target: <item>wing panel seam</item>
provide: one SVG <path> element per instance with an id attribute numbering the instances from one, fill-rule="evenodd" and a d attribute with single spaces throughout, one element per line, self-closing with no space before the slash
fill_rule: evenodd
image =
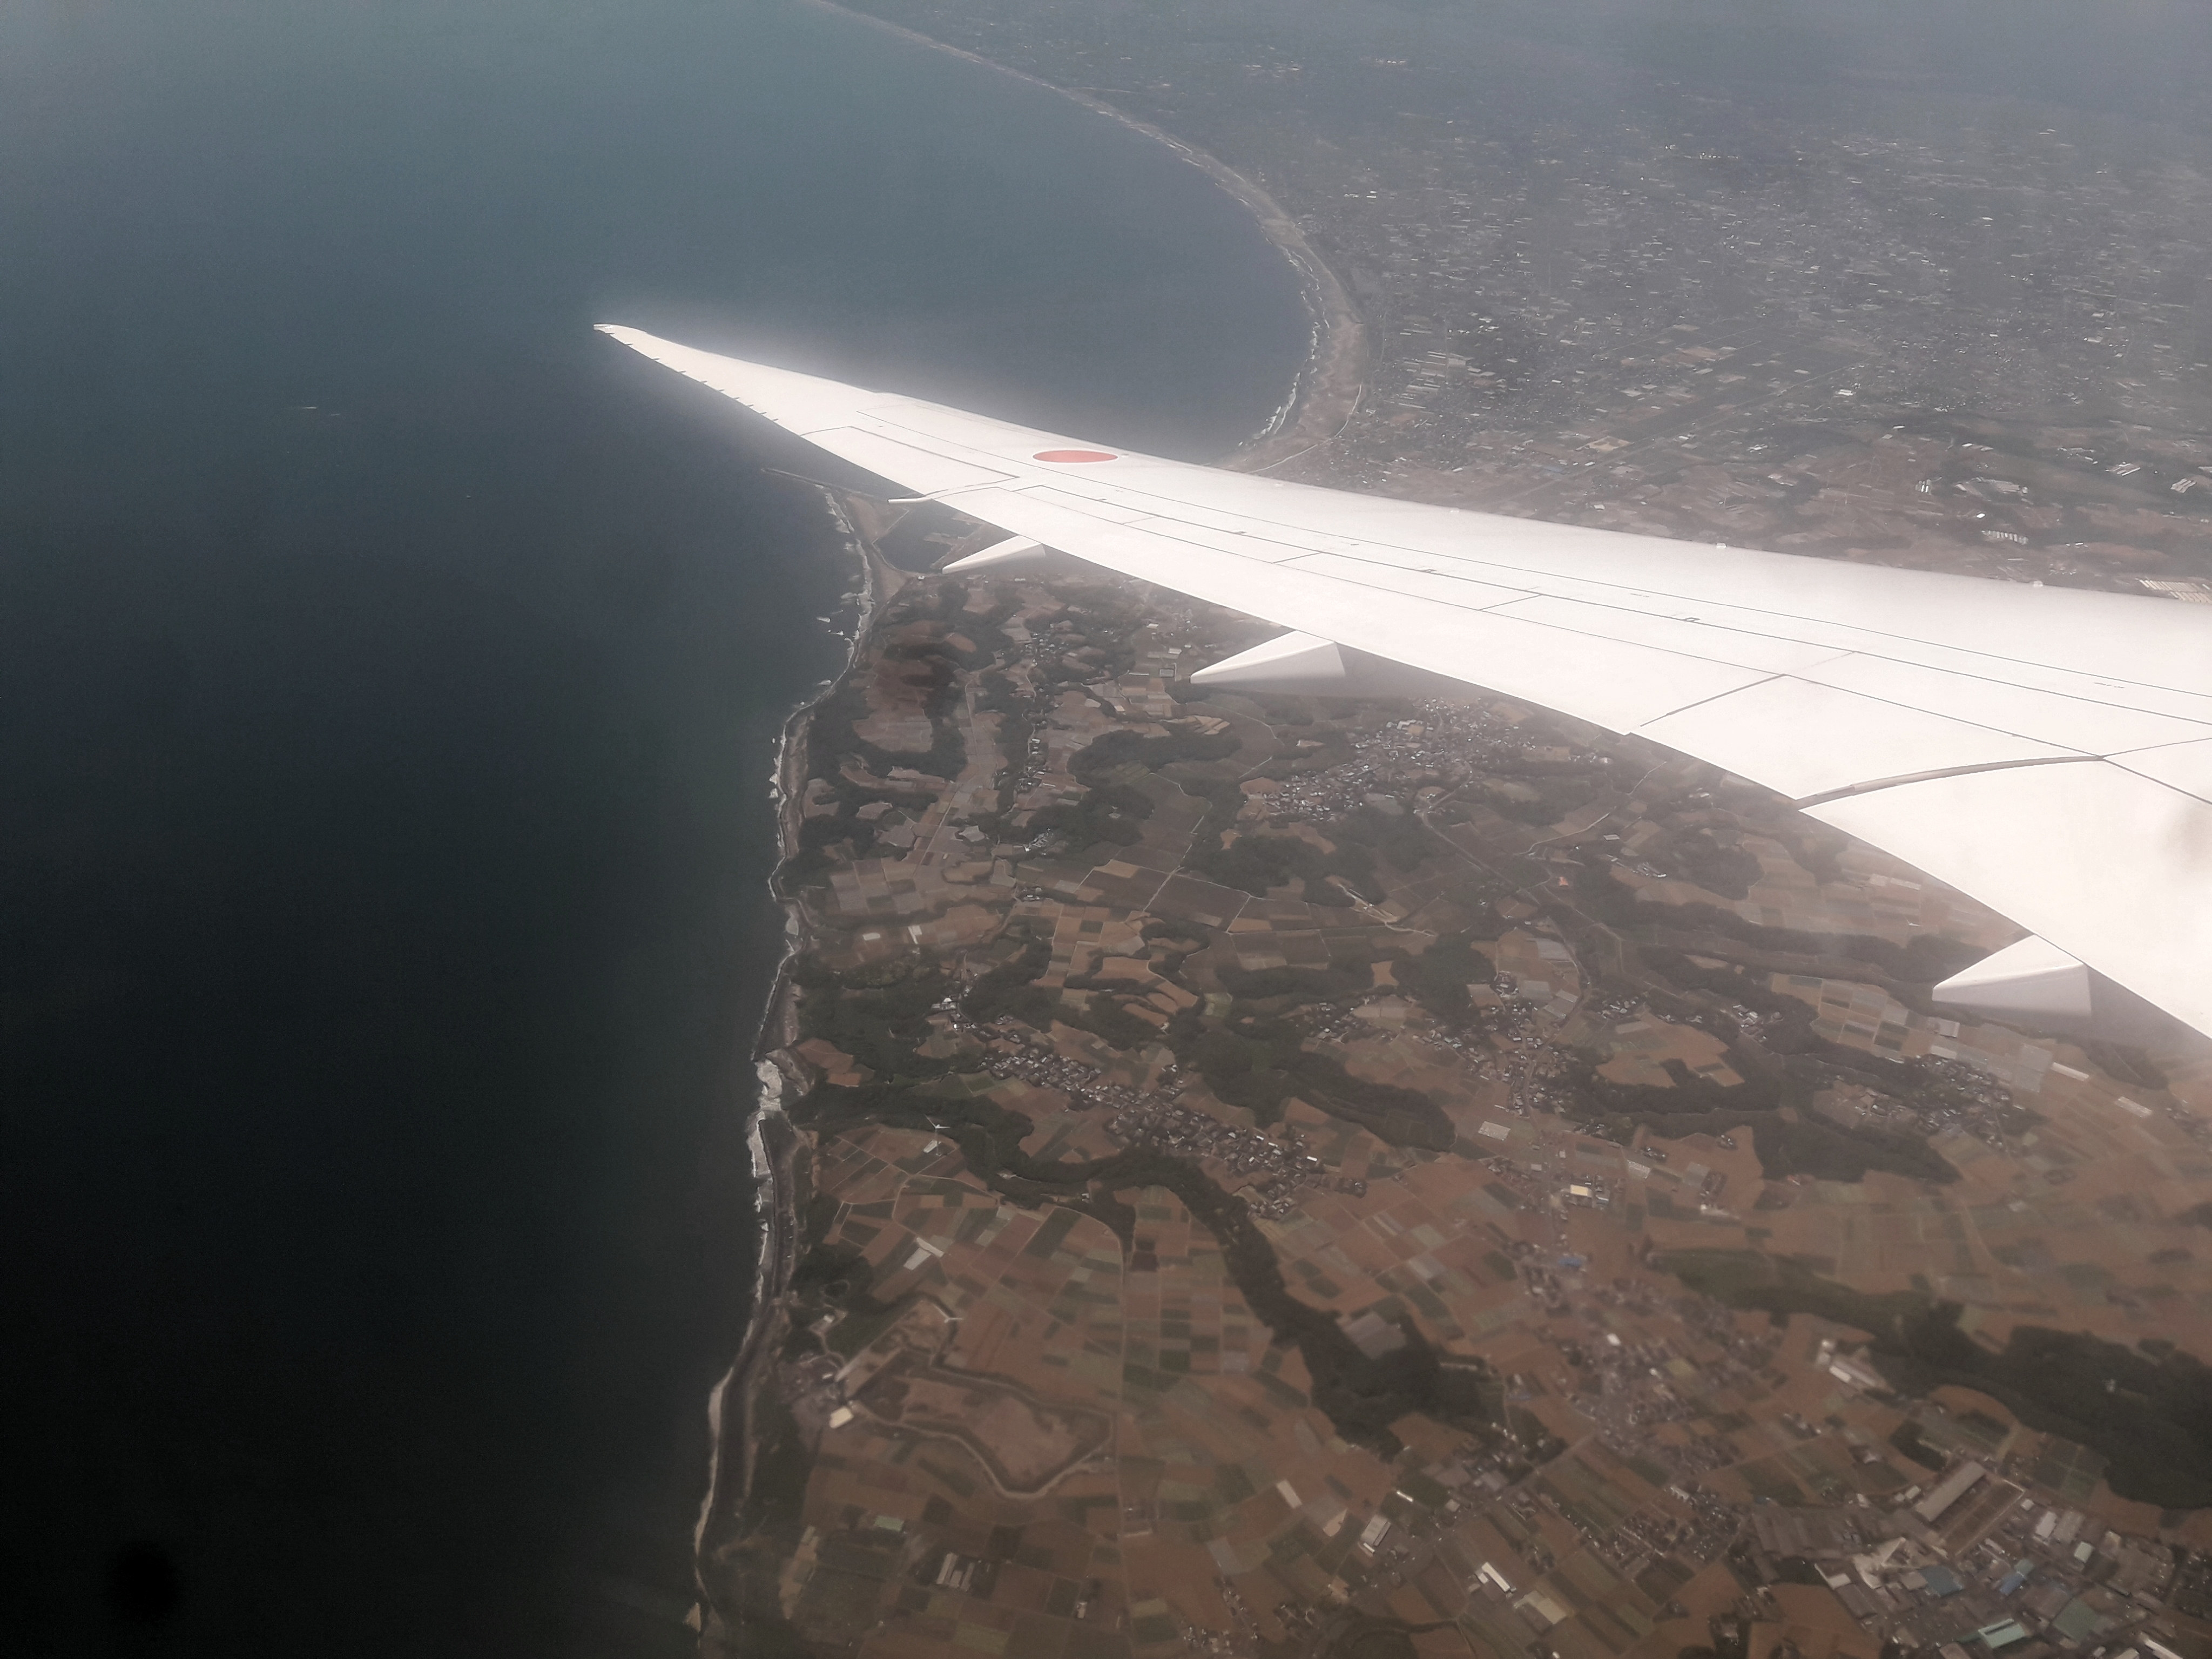
<path id="1" fill-rule="evenodd" d="M 1637 730 L 1639 734 L 1644 733 L 1655 724 L 1717 702 L 1755 690 L 1760 686 L 1794 677 L 1784 672 L 1771 672 L 1745 685 L 1729 688 L 1692 701 L 1650 717 L 1640 724 Z M 1666 738 L 1655 736 L 1652 740 L 1664 743 Z"/>
<path id="2" fill-rule="evenodd" d="M 2091 754 L 2026 757 L 1994 762 L 1972 763 L 1867 781 L 1790 800 L 1789 806 L 1798 811 L 1831 802 L 1913 784 L 1977 774 L 2054 765 L 2106 762 L 2106 757 Z"/>
<path id="3" fill-rule="evenodd" d="M 1719 605 L 1753 615 L 1817 627 L 1847 629 L 1869 639 L 1923 650 L 1950 652 L 2028 670 L 2051 671 L 2053 665 L 2030 658 L 1960 646 L 1858 623 L 1839 623 L 1818 617 L 1734 600 L 1680 593 L 1658 584 L 1636 586 L 1613 579 L 1506 562 L 1496 559 L 1408 546 L 1372 535 L 1358 538 L 1373 546 L 1411 557 L 1441 561 L 1473 567 L 1485 574 L 1460 576 L 1458 572 L 1431 570 L 1431 574 L 1500 586 L 1522 586 L 1531 596 L 1557 597 L 1539 587 L 1525 586 L 1531 580 L 1566 580 L 1595 587 L 1610 587 L 1625 593 L 1650 592 L 1690 605 Z M 2188 697 L 2203 697 L 2206 693 L 2188 687 L 2148 680 L 2111 680 L 2111 677 L 2086 669 L 2060 668 L 2059 672 L 2088 680 L 2110 682 L 2101 688 L 2115 691 L 2142 690 Z M 1986 671 L 1977 673 L 1947 668 L 1936 671 L 1957 674 L 1965 678 L 1985 678 L 1996 684 L 2042 691 L 2045 688 L 2027 686 Z M 1299 528 L 1257 514 L 1246 513 L 1230 516 L 1249 517 L 1264 536 L 1273 529 L 1297 534 Z M 1114 485 L 1115 492 L 1134 497 L 1152 497 L 1182 506 L 1170 496 L 1153 496 L 1153 493 L 1124 483 Z M 2068 697 L 2094 705 L 2103 701 L 2073 690 L 2045 693 Z M 1886 653 L 1861 646 L 1837 647 L 1869 656 L 1882 656 Z M 1925 669 L 1932 665 L 1905 655 L 1893 659 Z M 1173 514 L 1152 510 L 1152 516 L 1175 522 Z M 1581 602 L 1604 608 L 1604 600 L 1584 599 Z M 1638 607 L 1623 605 L 1620 608 L 1642 615 Z M 1729 625 L 1708 622 L 1703 625 L 1722 628 Z M 1696 548 L 1702 544 L 1685 542 L 1684 548 Z M 1340 556 L 1357 559 L 1356 551 Z M 1397 498 L 1376 497 L 1377 501 L 1394 501 Z M 2122 701 L 2115 706 L 2135 707 Z M 1735 630 L 1754 634 L 1751 629 Z"/>

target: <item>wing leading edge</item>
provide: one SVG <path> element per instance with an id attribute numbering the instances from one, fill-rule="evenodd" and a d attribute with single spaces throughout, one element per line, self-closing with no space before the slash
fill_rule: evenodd
<path id="1" fill-rule="evenodd" d="M 1272 621 L 1357 657 L 1406 665 L 1644 737 L 1783 793 L 1806 811 L 1963 890 L 2178 1020 L 2212 1034 L 2212 609 L 1669 541 L 1328 490 L 1146 456 L 691 349 L 624 327 L 602 331 L 851 462 L 1046 547 Z"/>

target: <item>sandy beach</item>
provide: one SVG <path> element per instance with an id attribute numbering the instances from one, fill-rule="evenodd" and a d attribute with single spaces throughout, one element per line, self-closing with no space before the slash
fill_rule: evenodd
<path id="1" fill-rule="evenodd" d="M 1268 471 L 1328 443 L 1344 428 L 1358 404 L 1370 359 L 1365 331 L 1344 284 L 1309 242 L 1293 217 L 1259 184 L 1203 149 L 1136 118 L 1090 93 L 1072 90 L 884 20 L 824 0 L 808 0 L 809 3 L 934 51 L 940 52 L 1054 92 L 1161 144 L 1206 174 L 1246 208 L 1269 241 L 1281 252 L 1296 273 L 1311 328 L 1307 358 L 1277 419 L 1219 464 L 1240 471 Z"/>

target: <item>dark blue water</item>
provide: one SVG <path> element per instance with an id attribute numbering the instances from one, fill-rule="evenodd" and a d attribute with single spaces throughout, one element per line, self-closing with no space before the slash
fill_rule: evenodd
<path id="1" fill-rule="evenodd" d="M 1170 451 L 1223 450 L 1264 421 L 1289 382 L 1304 334 L 1288 274 L 1224 196 L 1145 142 L 1046 94 L 817 12 L 698 2 L 122 5 L 21 0 L 0 11 L 0 1240 L 8 1310 L 0 1647 L 11 1653 L 642 1654 L 683 1650 L 689 1533 L 704 1475 L 704 1393 L 734 1345 L 747 1271 L 744 1056 L 777 947 L 764 780 L 783 713 L 835 660 L 817 617 L 848 581 L 809 495 L 756 472 L 736 414 L 589 331 L 623 319 Z"/>

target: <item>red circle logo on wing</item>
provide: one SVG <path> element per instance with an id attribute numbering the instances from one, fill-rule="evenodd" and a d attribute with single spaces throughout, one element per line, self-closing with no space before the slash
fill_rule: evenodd
<path id="1" fill-rule="evenodd" d="M 1119 458 L 1114 453 L 1090 449 L 1053 449 L 1036 453 L 1032 459 L 1037 461 L 1062 464 L 1107 462 Z"/>

